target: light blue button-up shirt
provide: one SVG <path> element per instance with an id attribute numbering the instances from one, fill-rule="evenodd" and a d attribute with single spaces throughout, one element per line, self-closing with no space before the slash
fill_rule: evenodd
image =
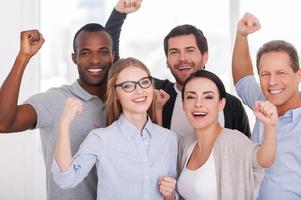
<path id="1" fill-rule="evenodd" d="M 301 107 L 287 111 L 284 115 L 279 117 L 277 124 L 277 148 L 276 159 L 272 167 L 265 170 L 265 176 L 260 188 L 258 198 L 260 200 L 301 200 Z M 259 85 L 253 76 L 247 76 L 239 81 L 236 85 L 236 91 L 245 104 L 251 108 L 252 108 L 257 100 L 264 100 L 266 99 L 261 90 Z M 263 138 L 263 124 L 257 120 L 256 121 L 251 139 L 255 142 L 261 142 Z"/>
<path id="2" fill-rule="evenodd" d="M 177 160 L 177 142 L 176 135 L 172 132 L 153 123 L 149 119 L 142 132 L 141 137 L 141 131 L 128 121 L 124 115 L 120 115 L 119 119 L 106 128 L 101 128 L 92 130 L 82 144 L 78 152 L 73 158 L 72 164 L 68 171 L 61 173 L 54 159 L 52 167 L 52 171 L 55 182 L 62 188 L 70 188 L 75 186 L 84 179 L 94 164 L 96 163 L 98 178 L 97 195 L 97 199 L 112 200 L 126 199 L 139 200 L 149 199 L 151 200 L 162 199 L 158 189 L 158 181 L 161 176 L 169 176 L 176 178 L 177 172 L 176 168 Z M 70 137 L 73 137 L 71 132 Z"/>

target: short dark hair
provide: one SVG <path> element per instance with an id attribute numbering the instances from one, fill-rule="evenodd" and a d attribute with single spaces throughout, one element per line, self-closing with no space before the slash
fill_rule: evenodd
<path id="1" fill-rule="evenodd" d="M 258 72 L 259 74 L 259 66 L 260 60 L 263 54 L 271 52 L 284 52 L 288 54 L 290 61 L 291 68 L 292 68 L 294 72 L 297 72 L 299 69 L 300 68 L 299 63 L 298 53 L 296 49 L 291 43 L 281 40 L 273 40 L 266 43 L 258 50 L 256 58 L 256 64 Z"/>
<path id="2" fill-rule="evenodd" d="M 89 23 L 85 25 L 78 30 L 75 35 L 73 39 L 73 50 L 75 53 L 75 42 L 79 34 L 84 31 L 85 32 L 96 32 L 105 31 L 110 37 L 112 41 L 112 37 L 110 33 L 106 28 L 101 25 L 97 23 Z"/>
<path id="3" fill-rule="evenodd" d="M 177 26 L 170 31 L 166 36 L 164 39 L 164 49 L 166 57 L 168 54 L 168 43 L 169 39 L 174 37 L 192 34 L 195 36 L 196 41 L 198 48 L 202 54 L 206 52 L 208 52 L 208 45 L 207 40 L 202 31 L 194 26 L 193 25 L 185 24 L 186 25 L 181 25 Z"/>
<path id="4" fill-rule="evenodd" d="M 205 70 L 198 70 L 190 75 L 186 80 L 183 86 L 182 91 L 182 100 L 184 100 L 184 94 L 187 83 L 196 78 L 206 78 L 210 80 L 217 86 L 219 94 L 219 99 L 226 98 L 226 92 L 225 87 L 223 83 L 219 77 L 213 73 L 209 71 Z"/>

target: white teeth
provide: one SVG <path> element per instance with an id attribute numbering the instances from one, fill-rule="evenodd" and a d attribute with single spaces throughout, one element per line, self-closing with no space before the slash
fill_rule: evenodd
<path id="1" fill-rule="evenodd" d="M 208 114 L 205 112 L 193 112 L 192 114 L 196 116 L 206 116 Z"/>
<path id="2" fill-rule="evenodd" d="M 278 94 L 282 92 L 283 90 L 284 89 L 280 89 L 276 90 L 270 90 L 270 93 L 273 94 Z"/>
<path id="3" fill-rule="evenodd" d="M 191 69 L 191 66 L 179 66 L 178 69 L 181 70 Z"/>
<path id="4" fill-rule="evenodd" d="M 99 69 L 88 69 L 88 72 L 93 72 L 94 73 L 103 71 L 103 69 L 101 68 L 97 68 Z"/>
<path id="5" fill-rule="evenodd" d="M 146 97 L 141 97 L 143 98 L 139 98 L 132 100 L 135 102 L 141 102 L 146 100 Z"/>

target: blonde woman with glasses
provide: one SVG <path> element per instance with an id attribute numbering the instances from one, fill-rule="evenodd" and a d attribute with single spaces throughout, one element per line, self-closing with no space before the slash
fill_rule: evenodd
<path id="1" fill-rule="evenodd" d="M 176 199 L 176 193 L 174 190 L 176 183 L 177 144 L 176 135 L 172 132 L 155 124 L 154 113 L 155 108 L 153 102 L 154 91 L 150 72 L 144 64 L 135 58 L 126 58 L 118 61 L 111 67 L 108 76 L 106 103 L 107 119 L 107 127 L 92 130 L 80 147 L 79 150 L 73 158 L 70 150 L 70 140 L 72 140 L 72 131 L 69 131 L 70 124 L 85 109 L 82 105 L 80 99 L 68 99 L 61 120 L 60 127 L 52 169 L 54 180 L 61 188 L 70 188 L 74 187 L 83 180 L 90 170 L 96 163 L 98 178 L 97 199 L 105 199 L 109 200 L 116 199 L 134 199 L 138 200 L 147 199 Z"/>

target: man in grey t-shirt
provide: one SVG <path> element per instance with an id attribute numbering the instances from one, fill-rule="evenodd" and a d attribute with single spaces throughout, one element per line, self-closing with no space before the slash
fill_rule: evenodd
<path id="1" fill-rule="evenodd" d="M 114 59 L 113 46 L 112 38 L 105 28 L 101 25 L 92 23 L 84 26 L 78 30 L 74 37 L 72 59 L 77 66 L 79 77 L 73 84 L 51 89 L 46 92 L 32 96 L 21 105 L 17 105 L 19 92 L 24 71 L 29 61 L 39 50 L 44 42 L 43 36 L 36 30 L 25 31 L 21 33 L 21 45 L 19 53 L 9 74 L 3 83 L 0 90 L 0 133 L 7 133 L 23 131 L 29 129 L 38 128 L 40 129 L 43 152 L 47 176 L 47 199 L 50 200 L 96 200 L 96 195 L 97 177 L 94 169 L 83 182 L 73 189 L 62 190 L 53 181 L 50 169 L 50 165 L 53 159 L 56 140 L 61 113 L 64 107 L 65 99 L 68 97 L 76 98 L 83 102 L 84 111 L 73 123 L 70 131 L 72 152 L 76 152 L 80 144 L 89 132 L 91 130 L 105 125 L 104 101 L 106 91 L 107 73 Z M 122 13 L 129 13 L 137 10 L 140 6 L 140 4 L 129 3 L 125 0 L 119 0 L 115 9 Z"/>

